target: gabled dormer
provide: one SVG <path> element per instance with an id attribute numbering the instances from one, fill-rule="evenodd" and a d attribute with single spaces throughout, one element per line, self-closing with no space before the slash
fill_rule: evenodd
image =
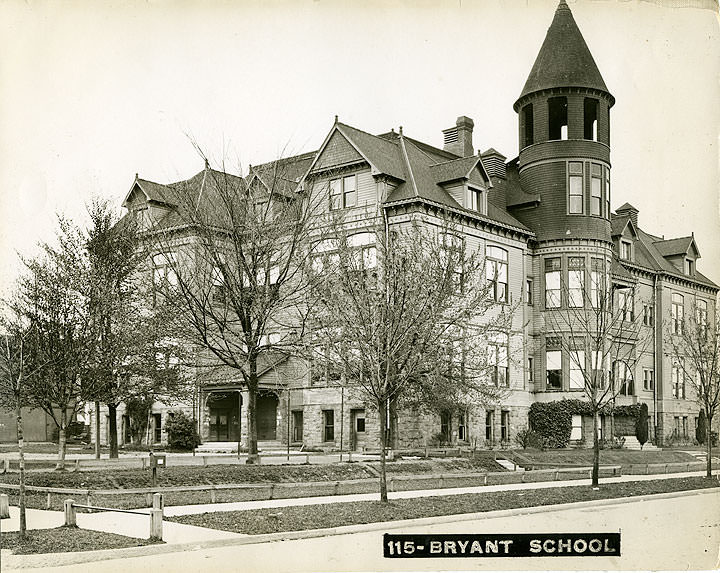
<path id="1" fill-rule="evenodd" d="M 696 260 L 701 257 L 693 236 L 686 237 L 656 241 L 653 244 L 660 254 L 668 261 L 679 271 L 688 276 L 694 277 L 696 273 Z"/>
<path id="2" fill-rule="evenodd" d="M 478 212 L 482 214 L 487 214 L 487 198 L 489 189 L 492 188 L 492 183 L 480 156 L 469 156 L 431 165 L 429 169 L 435 184 L 441 187 L 460 205 L 466 209 Z"/>
<path id="3" fill-rule="evenodd" d="M 172 200 L 172 190 L 167 186 L 139 178 L 137 173 L 135 179 L 122 204 L 135 219 L 140 229 L 147 229 L 168 214 L 176 205 Z"/>
<path id="4" fill-rule="evenodd" d="M 635 244 L 638 239 L 637 216 L 638 211 L 629 204 L 626 204 L 617 210 L 617 215 L 614 215 L 611 222 L 611 235 L 617 257 L 622 261 L 634 262 L 635 258 Z"/>

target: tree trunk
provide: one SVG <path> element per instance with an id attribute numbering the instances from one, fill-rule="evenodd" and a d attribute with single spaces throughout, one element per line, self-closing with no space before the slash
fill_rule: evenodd
<path id="1" fill-rule="evenodd" d="M 108 403 L 109 427 L 109 447 L 110 451 L 109 456 L 112 459 L 116 459 L 119 457 L 118 448 L 117 421 L 117 404 L 112 404 Z"/>
<path id="2" fill-rule="evenodd" d="M 24 446 L 24 439 L 22 418 L 20 397 L 16 395 L 16 422 L 19 457 L 19 539 L 25 539 L 26 535 L 26 510 L 25 487 L 25 469 Z"/>
<path id="3" fill-rule="evenodd" d="M 593 408 L 593 457 L 592 480 L 592 485 L 594 488 L 599 486 L 599 467 L 600 447 L 598 429 L 598 412 L 597 408 Z"/>
<path id="4" fill-rule="evenodd" d="M 386 471 L 386 459 L 387 437 L 387 431 L 386 427 L 387 423 L 386 410 L 386 403 L 383 401 L 379 401 L 378 406 L 380 426 L 379 429 L 381 452 L 380 477 L 380 498 L 381 502 L 388 502 Z"/>
<path id="5" fill-rule="evenodd" d="M 101 454 L 100 445 L 100 402 L 95 400 L 95 458 L 100 460 L 100 452 Z"/>
<path id="6" fill-rule="evenodd" d="M 59 443 L 58 448 L 58 458 L 55 470 L 65 470 L 66 444 L 67 415 L 66 407 L 61 412 L 61 421 L 58 430 Z"/>
<path id="7" fill-rule="evenodd" d="M 706 420 L 706 449 L 707 453 L 706 470 L 706 478 L 712 478 L 712 417 L 707 415 Z"/>
<path id="8" fill-rule="evenodd" d="M 246 462 L 248 464 L 259 464 L 257 437 L 256 410 L 257 402 L 257 387 L 251 383 L 248 388 L 248 456 Z"/>

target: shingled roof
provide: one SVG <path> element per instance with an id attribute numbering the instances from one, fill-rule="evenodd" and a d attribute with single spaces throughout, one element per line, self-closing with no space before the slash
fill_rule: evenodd
<path id="1" fill-rule="evenodd" d="M 610 94 L 597 66 L 565 0 L 561 0 L 558 6 L 544 41 L 518 100 L 529 94 L 546 89 L 570 87 L 577 87 L 597 89 Z"/>
<path id="2" fill-rule="evenodd" d="M 687 237 L 656 241 L 653 244 L 663 257 L 678 255 L 683 255 L 687 253 L 694 242 L 694 237 L 689 236 Z"/>

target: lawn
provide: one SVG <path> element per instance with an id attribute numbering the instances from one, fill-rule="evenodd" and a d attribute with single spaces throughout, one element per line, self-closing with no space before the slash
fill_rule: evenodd
<path id="1" fill-rule="evenodd" d="M 50 553 L 72 552 L 133 547 L 164 542 L 145 539 L 134 538 L 116 534 L 76 528 L 60 527 L 53 529 L 42 529 L 28 531 L 25 541 L 20 540 L 17 532 L 3 533 L 0 539 L 0 549 L 10 549 L 15 554 L 27 554 Z"/>
<path id="2" fill-rule="evenodd" d="M 605 465 L 622 465 L 685 462 L 693 462 L 698 460 L 693 455 L 680 451 L 672 450 L 642 451 L 615 449 L 605 449 L 600 451 L 600 464 Z M 526 450 L 513 450 L 512 455 L 519 462 L 529 465 L 533 463 L 542 464 L 555 464 L 559 466 L 570 465 L 593 465 L 593 449 L 571 449 L 549 450 L 544 451 L 528 449 Z"/>
<path id="3" fill-rule="evenodd" d="M 327 528 L 349 525 L 500 510 L 604 499 L 619 498 L 669 492 L 720 487 L 719 481 L 702 478 L 680 478 L 672 479 L 602 485 L 600 491 L 594 491 L 591 486 L 560 487 L 534 490 L 493 492 L 392 500 L 389 504 L 377 501 L 337 503 L 230 512 L 216 512 L 167 518 L 180 523 L 246 534 L 254 534 Z"/>

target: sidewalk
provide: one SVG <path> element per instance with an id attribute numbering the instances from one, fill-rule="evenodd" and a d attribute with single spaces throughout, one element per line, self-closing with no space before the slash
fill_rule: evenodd
<path id="1" fill-rule="evenodd" d="M 378 500 L 378 493 L 342 495 L 209 504 L 178 506 L 166 506 L 163 513 L 167 517 L 215 512 L 235 511 L 335 503 L 373 501 Z M 150 518 L 146 512 L 142 515 L 114 512 L 99 512 L 91 514 L 77 513 L 78 527 L 143 538 L 149 536 Z M 527 490 L 561 487 L 579 487 L 588 485 L 589 479 L 511 484 L 394 492 L 389 493 L 389 499 L 413 498 L 504 491 Z M 248 537 L 245 535 L 163 521 L 163 539 L 170 544 Z M 28 529 L 54 528 L 64 524 L 64 512 L 27 509 Z M 704 471 L 673 474 L 643 475 L 628 475 L 602 479 L 600 484 L 705 476 Z M 17 531 L 19 527 L 19 508 L 10 507 L 10 520 L 2 520 L 2 532 Z M 146 508 L 137 511 L 148 512 Z"/>

